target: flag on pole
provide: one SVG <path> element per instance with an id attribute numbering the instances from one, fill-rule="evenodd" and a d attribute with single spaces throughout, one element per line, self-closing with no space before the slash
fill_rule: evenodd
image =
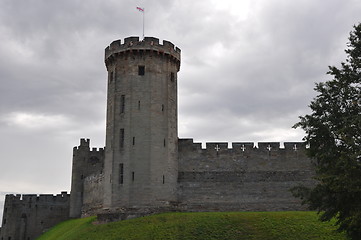
<path id="1" fill-rule="evenodd" d="M 136 9 L 144 14 L 142 14 L 143 16 L 143 40 L 144 38 L 144 17 L 145 13 L 144 15 L 145 11 L 145 8 L 137 7 L 136 8 Z"/>

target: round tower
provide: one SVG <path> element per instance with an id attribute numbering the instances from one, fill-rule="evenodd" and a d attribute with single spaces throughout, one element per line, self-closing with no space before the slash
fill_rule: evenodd
<path id="1" fill-rule="evenodd" d="M 167 206 L 169 202 L 177 200 L 178 159 L 177 139 L 177 73 L 180 67 L 180 49 L 175 47 L 171 42 L 165 41 L 161 45 L 158 38 L 147 37 L 140 41 L 138 37 L 130 37 L 124 39 L 123 43 L 119 40 L 113 42 L 105 50 L 105 63 L 108 73 L 107 119 L 106 126 L 106 144 L 104 174 L 104 207 L 112 209 L 119 208 L 135 208 Z"/>

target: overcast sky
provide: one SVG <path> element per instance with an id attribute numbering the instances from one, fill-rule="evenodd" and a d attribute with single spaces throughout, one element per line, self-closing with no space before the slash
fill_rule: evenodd
<path id="1" fill-rule="evenodd" d="M 63 190 L 70 191 L 72 148 L 79 144 L 79 138 L 91 138 L 91 147 L 104 147 L 105 137 L 106 85 L 107 74 L 104 64 L 104 48 L 114 40 L 142 35 L 142 14 L 136 10 L 136 6 L 145 7 L 145 35 L 171 41 L 182 50 L 182 62 L 178 77 L 179 107 L 179 138 L 194 138 L 196 142 L 217 141 L 301 141 L 304 134 L 301 130 L 292 130 L 292 125 L 298 121 L 298 116 L 309 112 L 308 105 L 314 96 L 314 83 L 331 79 L 326 74 L 329 65 L 339 66 L 345 59 L 344 51 L 349 33 L 354 25 L 361 21 L 361 1 L 357 0 L 233 0 L 214 1 L 210 0 L 148 0 L 86 0 L 0 0 L 0 145 L 1 149 L 0 168 L 0 218 L 5 193 L 58 193 Z"/>

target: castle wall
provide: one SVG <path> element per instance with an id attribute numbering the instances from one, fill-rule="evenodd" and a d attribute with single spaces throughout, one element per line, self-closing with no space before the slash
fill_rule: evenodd
<path id="1" fill-rule="evenodd" d="M 103 172 L 104 164 L 104 148 L 98 148 L 100 149 L 94 148 L 90 149 L 90 139 L 80 139 L 80 144 L 78 147 L 74 147 L 73 152 L 72 180 L 71 186 L 70 209 L 70 218 L 80 218 L 82 211 L 83 203 L 91 204 L 92 198 L 88 199 L 83 198 L 88 196 L 84 196 L 84 185 L 85 179 L 89 176 L 96 174 L 100 174 Z"/>
<path id="2" fill-rule="evenodd" d="M 206 143 L 206 149 L 202 149 L 200 143 L 193 143 L 193 139 L 179 139 L 179 179 L 178 199 L 182 210 L 190 211 L 263 211 L 294 210 L 303 210 L 299 200 L 293 197 L 289 190 L 292 186 L 301 185 L 310 186 L 314 184 L 312 163 L 305 154 L 305 147 L 303 143 L 285 143 L 285 148 L 280 148 L 280 143 L 258 143 L 258 149 L 251 143 L 232 143 L 232 149 L 228 149 L 228 143 Z"/>
<path id="3" fill-rule="evenodd" d="M 90 216 L 95 215 L 96 212 L 103 207 L 104 188 L 103 183 L 104 177 L 103 173 L 99 173 L 101 174 L 97 174 L 91 175 L 85 178 L 84 183 L 84 193 L 83 198 L 82 213 L 82 217 Z"/>
<path id="4" fill-rule="evenodd" d="M 55 195 L 6 195 L 2 225 L 0 236 L 0 240 L 33 240 L 45 231 L 60 222 L 69 219 L 69 194 L 62 192 L 61 194 Z"/>

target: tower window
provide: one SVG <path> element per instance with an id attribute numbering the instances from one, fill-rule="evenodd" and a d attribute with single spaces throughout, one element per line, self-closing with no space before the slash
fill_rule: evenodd
<path id="1" fill-rule="evenodd" d="M 164 104 L 162 104 L 162 112 L 164 112 Z"/>
<path id="2" fill-rule="evenodd" d="M 165 184 L 165 176 L 163 174 L 162 183 Z"/>
<path id="3" fill-rule="evenodd" d="M 114 76 L 114 75 L 113 71 L 111 71 L 109 77 L 110 84 L 113 80 Z"/>
<path id="4" fill-rule="evenodd" d="M 125 107 L 125 95 L 121 95 L 120 102 L 120 113 L 124 113 Z"/>
<path id="5" fill-rule="evenodd" d="M 120 165 L 119 163 L 119 184 L 123 184 L 124 176 L 124 166 L 122 162 Z"/>
<path id="6" fill-rule="evenodd" d="M 120 148 L 124 148 L 124 129 L 122 129 L 124 128 L 120 129 L 120 145 L 119 143 L 120 147 Z"/>
<path id="7" fill-rule="evenodd" d="M 170 77 L 171 82 L 174 82 L 175 78 L 175 76 L 174 72 L 171 72 Z"/>
<path id="8" fill-rule="evenodd" d="M 140 110 L 140 101 L 138 101 L 138 110 Z"/>
<path id="9" fill-rule="evenodd" d="M 132 144 L 135 145 L 135 137 L 133 137 L 133 139 Z"/>
<path id="10" fill-rule="evenodd" d="M 145 75 L 145 66 L 138 66 L 138 75 L 142 76 Z"/>
<path id="11" fill-rule="evenodd" d="M 134 181 L 135 177 L 135 172 L 132 172 L 132 181 Z"/>
<path id="12" fill-rule="evenodd" d="M 163 144 L 165 148 L 166 145 L 166 140 L 164 138 Z"/>

